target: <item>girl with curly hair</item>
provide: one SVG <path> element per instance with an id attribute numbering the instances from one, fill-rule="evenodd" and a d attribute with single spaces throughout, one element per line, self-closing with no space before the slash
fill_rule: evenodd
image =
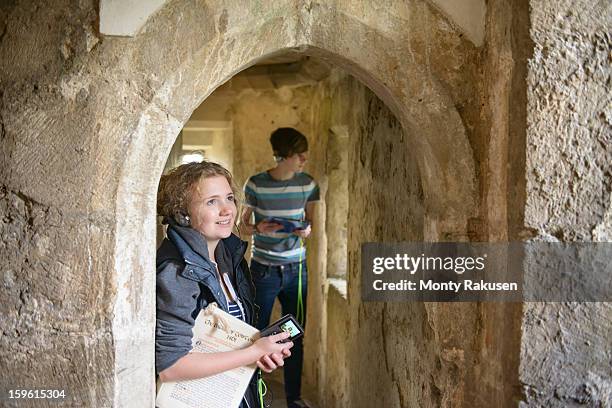
<path id="1" fill-rule="evenodd" d="M 238 211 L 235 187 L 230 173 L 217 163 L 205 162 L 181 165 L 161 178 L 158 193 L 157 212 L 164 217 L 163 223 L 168 225 L 166 235 L 157 252 L 157 306 L 155 343 L 156 371 L 162 382 L 196 379 L 213 375 L 231 369 L 256 363 L 259 368 L 267 373 L 284 364 L 282 360 L 290 355 L 291 342 L 280 344 L 276 343 L 288 337 L 287 333 L 261 338 L 245 349 L 219 353 L 206 353 L 190 352 L 192 345 L 192 329 L 197 315 L 212 302 L 216 302 L 219 308 L 255 326 L 254 290 L 248 266 L 244 258 L 247 244 L 232 233 Z M 241 407 L 256 407 L 257 386 L 255 377 L 247 389 Z"/>

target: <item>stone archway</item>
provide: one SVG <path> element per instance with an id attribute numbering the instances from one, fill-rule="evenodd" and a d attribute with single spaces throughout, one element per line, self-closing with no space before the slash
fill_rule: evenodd
<path id="1" fill-rule="evenodd" d="M 137 123 L 130 135 L 125 160 L 121 166 L 116 200 L 115 285 L 117 289 L 112 327 L 115 352 L 114 377 L 115 405 L 120 406 L 152 406 L 154 383 L 143 379 L 153 377 L 154 274 L 155 200 L 158 181 L 166 158 L 178 132 L 193 110 L 212 92 L 235 74 L 264 58 L 291 49 L 319 57 L 343 68 L 359 79 L 377 94 L 394 113 L 412 138 L 424 189 L 424 203 L 428 223 L 426 239 L 438 240 L 447 232 L 465 235 L 467 218 L 474 212 L 475 180 L 471 149 L 460 118 L 450 97 L 432 75 L 418 65 L 405 62 L 406 52 L 398 42 L 353 17 L 345 10 L 318 4 L 296 5 L 291 2 L 284 2 L 265 12 L 229 17 L 226 9 L 206 9 L 206 15 L 214 18 L 214 26 L 205 33 L 208 37 L 200 48 L 167 49 L 167 56 L 181 59 L 176 70 L 161 80 L 162 85 L 141 112 Z M 196 25 L 202 21 L 182 19 L 181 8 L 188 6 L 171 3 L 148 23 L 144 30 L 154 30 L 154 26 L 179 24 Z M 338 36 L 335 27 L 341 27 L 342 35 Z"/>

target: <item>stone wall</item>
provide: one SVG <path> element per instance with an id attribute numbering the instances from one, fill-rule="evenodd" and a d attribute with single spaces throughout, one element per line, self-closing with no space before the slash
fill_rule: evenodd
<path id="1" fill-rule="evenodd" d="M 375 400 L 382 406 L 405 406 L 411 398 L 425 403 L 431 398 L 430 389 L 421 390 L 419 382 L 423 378 L 430 385 L 428 374 L 432 374 L 429 357 L 425 362 L 415 358 L 419 353 L 432 357 L 431 331 L 427 337 L 421 330 L 426 330 L 424 304 L 406 305 L 363 304 L 359 301 L 361 294 L 360 246 L 362 242 L 379 241 L 401 241 L 422 240 L 423 222 L 422 193 L 419 171 L 401 127 L 393 115 L 372 93 L 363 90 L 353 92 L 351 100 L 362 109 L 356 116 L 359 131 L 351 141 L 349 155 L 351 181 L 349 188 L 349 234 L 348 315 L 353 317 L 349 323 L 349 332 L 347 345 L 349 406 L 359 401 Z M 425 375 L 414 376 L 416 369 Z"/>
<path id="2" fill-rule="evenodd" d="M 71 404 L 85 406 L 110 406 L 113 399 L 113 385 L 109 380 L 114 370 L 114 351 L 112 345 L 112 317 L 114 286 L 107 272 L 113 268 L 113 194 L 97 195 L 94 182 L 96 170 L 107 171 L 112 162 L 96 159 L 96 147 L 104 138 L 100 130 L 108 120 L 96 105 L 111 106 L 101 101 L 107 93 L 115 93 L 114 98 L 137 109 L 139 97 L 124 90 L 102 89 L 93 77 L 109 67 L 107 60 L 88 70 L 83 70 L 83 58 L 100 51 L 95 26 L 97 14 L 93 4 L 72 5 L 67 2 L 58 2 L 42 11 L 40 4 L 3 2 L 0 11 L 0 185 L 0 254 L 3 284 L 0 290 L 0 369 L 4 374 L 0 383 L 4 406 L 34 406 L 33 402 L 10 403 L 4 399 L 9 388 L 38 389 L 64 389 Z M 126 117 L 115 117 L 116 124 L 124 123 Z"/>
<path id="3" fill-rule="evenodd" d="M 322 124 L 332 129 L 344 126 L 348 135 L 348 170 L 344 177 L 348 178 L 349 198 L 348 242 L 348 275 L 348 299 L 333 286 L 329 286 L 324 297 L 326 317 L 324 331 L 328 341 L 308 350 L 322 353 L 325 358 L 317 358 L 318 364 L 324 367 L 323 380 L 318 383 L 320 400 L 326 406 L 362 406 L 363 401 L 375 401 L 382 406 L 409 406 L 411 401 L 418 401 L 422 406 L 461 405 L 465 400 L 466 384 L 470 382 L 471 361 L 474 357 L 479 313 L 474 305 L 372 304 L 361 302 L 361 272 L 359 262 L 361 242 L 376 241 L 389 242 L 423 240 L 425 213 L 419 168 L 408 138 L 395 117 L 379 98 L 355 79 L 338 72 L 320 85 L 321 99 L 319 103 Z M 329 187 L 334 170 L 329 161 L 333 152 L 328 149 L 328 171 L 324 177 Z M 327 188 L 326 202 L 340 192 Z M 340 221 L 327 218 L 325 223 L 332 228 Z"/>
<path id="4" fill-rule="evenodd" d="M 526 189 L 525 225 L 536 240 L 571 242 L 576 241 L 610 241 L 612 226 L 612 99 L 610 91 L 611 75 L 610 64 L 612 5 L 608 2 L 556 1 L 531 1 L 531 37 L 534 43 L 533 55 L 529 62 L 528 77 L 528 107 Z M 521 353 L 520 379 L 524 388 L 526 405 L 536 407 L 605 406 L 612 401 L 612 380 L 610 337 L 612 326 L 612 305 L 608 303 L 530 303 L 525 305 Z"/>
<path id="5" fill-rule="evenodd" d="M 476 330 L 477 312 L 473 305 L 442 305 L 417 303 L 399 304 L 361 303 L 360 245 L 364 241 L 394 242 L 423 240 L 425 216 L 420 173 L 414 153 L 404 131 L 392 114 L 371 91 L 357 88 L 351 92 L 352 107 L 360 107 L 354 117 L 358 124 L 358 133 L 350 142 L 349 229 L 348 322 L 349 330 L 346 353 L 348 369 L 348 393 L 347 406 L 359 405 L 360 401 L 375 400 L 383 406 L 409 406 L 411 401 L 418 401 L 421 406 L 432 407 L 450 405 L 460 406 L 463 402 Z"/>
<path id="6" fill-rule="evenodd" d="M 479 53 L 479 78 L 477 86 L 478 103 L 481 108 L 471 141 L 478 164 L 479 198 L 478 216 L 470 220 L 469 240 L 483 242 L 500 242 L 520 240 L 524 238 L 523 218 L 525 195 L 525 174 L 524 170 L 526 115 L 526 63 L 531 47 L 528 35 L 529 23 L 529 7 L 526 0 L 492 0 L 487 3 L 485 42 Z M 478 333 L 475 339 L 472 371 L 469 376 L 471 380 L 466 391 L 466 399 L 482 406 L 493 406 L 516 407 L 522 396 L 518 376 L 522 305 L 517 303 L 484 302 L 477 306 L 477 321 Z"/>
<path id="7" fill-rule="evenodd" d="M 74 406 L 152 406 L 154 296 L 155 192 L 169 149 L 186 119 L 211 92 L 241 70 L 270 55 L 291 49 L 313 55 L 347 71 L 362 83 L 342 78 L 302 95 L 300 90 L 270 95 L 271 107 L 289 100 L 282 112 L 310 135 L 326 135 L 331 126 L 349 124 L 348 300 L 342 300 L 325 282 L 327 238 L 320 227 L 311 242 L 317 257 L 311 284 L 310 316 L 328 316 L 333 325 L 310 325 L 314 339 L 324 339 L 347 327 L 345 350 L 324 361 L 338 344 L 306 343 L 316 357 L 306 364 L 309 381 L 320 390 L 319 401 L 341 401 L 350 407 L 373 401 L 382 406 L 406 406 L 417 400 L 423 406 L 511 404 L 518 391 L 513 388 L 520 377 L 528 405 L 596 404 L 610 397 L 609 346 L 610 308 L 608 304 L 526 304 L 522 332 L 515 325 L 520 312 L 479 305 L 411 304 L 363 304 L 360 299 L 359 244 L 369 240 L 503 240 L 508 239 L 609 240 L 611 232 L 610 71 L 610 6 L 603 2 L 489 0 L 484 47 L 475 48 L 447 18 L 422 0 L 401 2 L 333 1 L 249 3 L 230 1 L 169 1 L 134 38 L 103 37 L 98 33 L 96 1 L 58 1 L 46 8 L 31 0 L 0 4 L 0 256 L 2 260 L 0 370 L 12 373 L 11 382 L 4 376 L 0 388 L 65 387 Z M 267 167 L 251 153 L 269 158 L 267 142 L 252 152 L 233 146 L 244 164 Z M 327 164 L 325 136 L 312 141 L 311 163 Z M 329 178 L 313 171 L 327 194 Z M 292 99 L 313 107 L 293 112 Z M 531 6 L 531 43 L 524 35 Z M 248 122 L 235 126 L 238 133 L 247 136 Z M 350 101 L 343 114 L 334 100 Z M 323 224 L 327 213 L 321 205 L 316 215 Z M 245 179 L 248 169 L 234 168 L 239 178 Z M 507 365 L 488 364 L 509 356 Z M 535 46 L 528 71 L 524 64 Z M 258 129 L 266 134 L 276 122 Z"/>
<path id="8" fill-rule="evenodd" d="M 348 212 L 349 205 L 348 190 L 349 179 L 348 166 L 348 144 L 351 136 L 347 125 L 329 128 L 329 137 L 327 147 L 327 163 L 326 174 L 328 178 L 328 191 L 331 193 L 326 196 L 326 235 L 328 243 L 327 250 L 327 277 L 345 278 L 347 268 Z"/>

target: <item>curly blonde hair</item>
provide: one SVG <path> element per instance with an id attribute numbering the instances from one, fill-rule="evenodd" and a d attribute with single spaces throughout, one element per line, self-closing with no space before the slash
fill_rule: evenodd
<path id="1" fill-rule="evenodd" d="M 239 191 L 236 186 L 230 172 L 222 166 L 216 163 L 207 161 L 191 163 L 180 165 L 161 177 L 158 190 L 157 199 L 157 211 L 158 215 L 166 217 L 175 217 L 176 213 L 188 214 L 188 206 L 192 198 L 193 186 L 199 181 L 204 178 L 222 176 L 226 178 L 236 199 L 237 215 L 239 214 Z"/>

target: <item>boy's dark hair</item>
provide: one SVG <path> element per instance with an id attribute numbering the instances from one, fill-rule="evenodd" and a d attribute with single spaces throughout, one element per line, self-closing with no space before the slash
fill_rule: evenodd
<path id="1" fill-rule="evenodd" d="M 293 154 L 306 152 L 308 149 L 308 143 L 306 137 L 296 129 L 292 128 L 278 128 L 271 134 L 270 141 L 275 157 L 284 158 L 292 156 Z"/>

